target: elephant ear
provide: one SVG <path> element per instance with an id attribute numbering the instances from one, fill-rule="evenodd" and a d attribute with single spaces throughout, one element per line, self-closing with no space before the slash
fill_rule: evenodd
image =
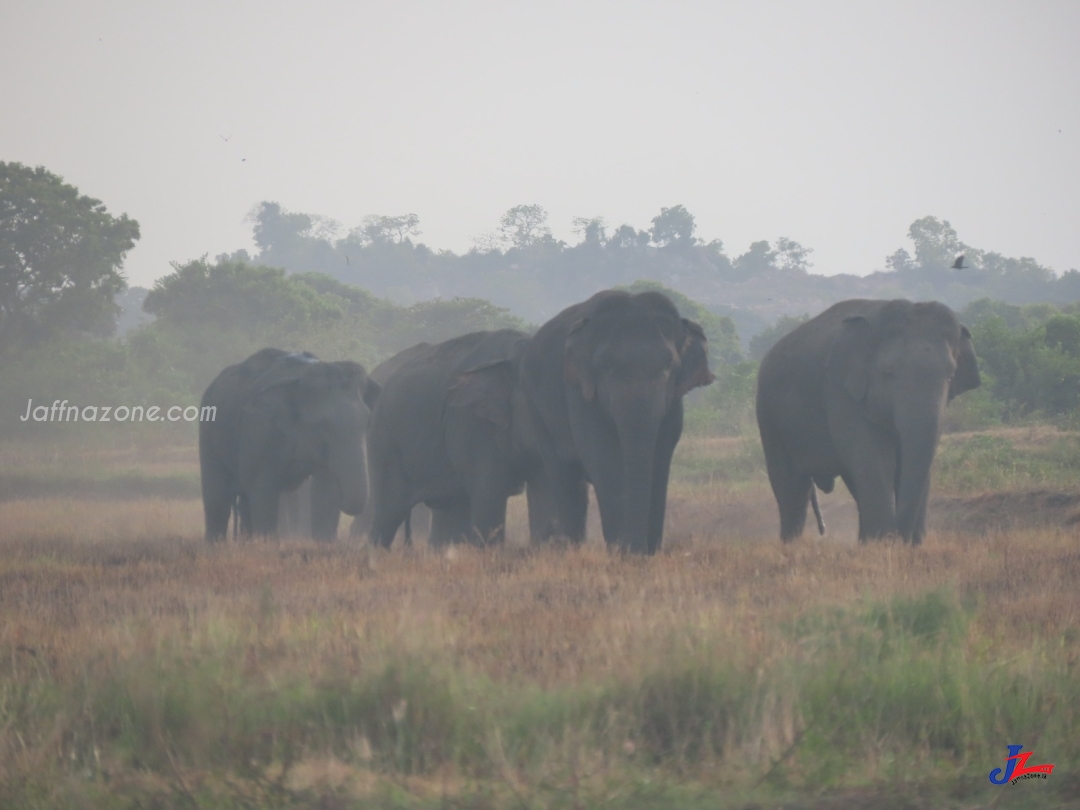
<path id="1" fill-rule="evenodd" d="M 564 364 L 564 379 L 572 385 L 579 387 L 586 401 L 592 401 L 595 395 L 595 380 L 591 364 L 591 346 L 589 338 L 588 318 L 583 318 L 574 323 L 569 332 L 565 341 Z"/>
<path id="2" fill-rule="evenodd" d="M 856 402 L 865 403 L 870 385 L 873 358 L 876 348 L 872 327 L 868 319 L 861 315 L 844 317 L 837 337 L 830 350 L 826 365 L 827 374 L 834 383 L 838 383 Z"/>
<path id="3" fill-rule="evenodd" d="M 970 331 L 966 326 L 961 325 L 961 337 L 956 356 L 957 367 L 949 384 L 948 398 L 950 401 L 956 396 L 981 385 L 981 379 Z"/>
<path id="4" fill-rule="evenodd" d="M 500 360 L 460 372 L 451 385 L 447 396 L 446 407 L 466 410 L 478 417 L 507 430 L 511 424 L 511 397 L 517 379 L 516 364 L 513 360 Z"/>
<path id="5" fill-rule="evenodd" d="M 682 322 L 686 330 L 686 334 L 679 348 L 680 367 L 676 385 L 676 396 L 680 398 L 694 388 L 709 385 L 714 381 L 715 377 L 708 367 L 707 340 L 703 328 L 696 322 L 683 318 Z"/>

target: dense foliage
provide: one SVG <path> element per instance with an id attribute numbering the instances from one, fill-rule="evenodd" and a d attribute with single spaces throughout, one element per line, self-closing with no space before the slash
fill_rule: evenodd
<path id="1" fill-rule="evenodd" d="M 257 254 L 252 257 L 241 250 L 232 256 L 292 271 L 319 271 L 404 304 L 454 294 L 485 298 L 537 324 L 598 290 L 650 280 L 679 291 L 712 311 L 731 317 L 745 342 L 781 317 L 817 313 L 836 301 L 858 297 L 940 300 L 957 309 L 984 297 L 1020 303 L 1080 301 L 1080 273 L 1072 269 L 1060 276 L 1030 258 L 1011 258 L 964 244 L 948 221 L 929 216 L 914 221 L 908 231 L 911 249 L 901 248 L 883 260 L 884 270 L 866 276 L 810 274 L 812 249 L 786 237 L 756 241 L 743 253 L 730 258 L 721 239 L 699 239 L 694 216 L 682 205 L 662 208 L 647 230 L 624 224 L 611 230 L 603 217 L 576 217 L 572 223 L 580 241 L 572 245 L 553 238 L 543 207 L 523 204 L 510 209 L 493 232 L 478 237 L 472 250 L 462 255 L 431 249 L 419 241 L 420 221 L 416 214 L 368 217 L 363 224 L 343 234 L 341 225 L 323 216 L 288 212 L 275 202 L 262 202 L 252 214 Z M 952 269 L 956 255 L 965 254 L 964 269 Z"/>
<path id="2" fill-rule="evenodd" d="M 125 215 L 114 218 L 100 201 L 80 194 L 78 190 L 42 167 L 31 168 L 18 163 L 0 162 L 0 352 L 62 334 L 112 335 L 118 310 L 113 298 L 127 286 L 120 269 L 124 258 L 139 237 L 139 224 Z"/>
<path id="3" fill-rule="evenodd" d="M 0 163 L 0 361 L 6 384 L 0 394 L 0 424 L 13 425 L 29 399 L 193 402 L 221 368 L 267 345 L 310 350 L 327 359 L 351 358 L 370 366 L 418 340 L 435 342 L 470 331 L 506 327 L 531 330 L 558 311 L 604 288 L 660 289 L 705 329 L 718 381 L 688 398 L 690 429 L 725 434 L 752 432 L 757 362 L 780 337 L 836 300 L 853 297 L 936 298 L 955 307 L 972 329 L 986 384 L 950 408 L 949 430 L 1042 418 L 1069 421 L 1080 417 L 1080 302 L 1080 272 L 1058 275 L 1029 258 L 1011 259 L 964 244 L 947 221 L 925 216 L 908 229 L 914 252 L 902 248 L 888 258 L 889 271 L 864 277 L 810 275 L 810 249 L 788 238 L 753 243 L 747 252 L 729 260 L 720 241 L 698 239 L 694 216 L 682 205 L 662 208 L 646 231 L 624 224 L 611 231 L 602 217 L 575 218 L 578 245 L 554 239 L 542 206 L 516 205 L 464 256 L 421 245 L 419 217 L 371 215 L 350 231 L 325 216 L 287 211 L 277 203 L 263 202 L 252 214 L 256 256 L 241 252 L 177 264 L 148 291 L 126 290 L 120 263 L 139 235 L 137 222 L 116 216 L 44 169 Z M 107 340 L 117 322 L 118 300 L 124 304 L 120 340 Z M 954 270 L 951 262 L 962 252 L 967 266 Z"/>

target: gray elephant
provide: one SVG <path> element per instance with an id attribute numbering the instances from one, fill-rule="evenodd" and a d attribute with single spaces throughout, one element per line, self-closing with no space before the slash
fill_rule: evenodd
<path id="1" fill-rule="evenodd" d="M 421 342 L 405 349 L 392 356 L 378 365 L 370 372 L 369 377 L 381 386 L 385 385 L 388 379 L 402 366 L 430 347 L 431 343 Z M 430 533 L 432 518 L 431 510 L 424 503 L 418 503 L 413 508 L 405 524 L 406 542 L 411 542 L 412 532 Z M 370 530 L 373 510 L 370 503 L 367 508 L 353 519 L 350 529 L 350 536 L 359 538 L 367 535 Z"/>
<path id="2" fill-rule="evenodd" d="M 308 479 L 294 491 L 282 494 L 279 512 L 279 522 L 284 533 L 296 536 L 319 536 L 320 526 L 323 534 L 330 537 L 336 537 L 341 513 L 340 504 L 323 501 L 320 510 L 312 511 L 312 481 Z M 418 503 L 413 508 L 405 523 L 405 541 L 410 544 L 413 532 L 429 535 L 436 541 L 452 535 L 462 520 L 460 513 L 448 513 L 435 521 L 435 533 L 431 536 L 432 512 L 424 503 Z M 422 342 L 401 351 L 381 363 L 369 372 L 368 377 L 381 387 L 398 368 L 432 344 Z M 369 533 L 373 511 L 369 502 L 361 513 L 355 516 L 351 524 L 349 534 L 356 538 L 365 537 Z M 463 519 L 468 519 L 467 509 Z"/>
<path id="3" fill-rule="evenodd" d="M 662 542 L 670 462 L 683 427 L 683 396 L 693 388 L 710 384 L 714 378 L 708 367 L 706 338 L 699 325 L 682 317 L 667 296 L 652 291 L 635 294 L 607 290 L 563 311 L 539 329 L 526 348 L 521 370 L 522 389 L 530 417 L 523 423 L 533 433 L 529 440 L 539 456 L 557 524 L 543 529 L 543 537 L 557 531 L 576 543 L 584 539 L 588 497 L 586 483 L 591 481 L 596 493 L 605 541 L 611 546 L 635 553 L 656 553 Z"/>
<path id="4" fill-rule="evenodd" d="M 362 367 L 349 361 L 324 363 L 308 353 L 292 354 L 269 347 L 222 371 L 205 391 L 200 406 L 215 408 L 215 420 L 199 422 L 200 465 L 207 540 L 216 541 L 226 537 L 230 515 L 235 511 L 239 530 L 245 534 L 276 534 L 280 493 L 292 490 L 312 475 L 313 511 L 328 515 L 331 502 L 353 515 L 363 510 L 368 490 L 362 443 L 371 405 L 378 396 L 379 386 L 368 379 Z"/>
<path id="5" fill-rule="evenodd" d="M 503 540 L 507 499 L 523 490 L 529 470 L 514 440 L 512 403 L 521 355 L 530 338 L 512 329 L 468 334 L 433 346 L 415 347 L 388 378 L 372 416 L 368 453 L 372 497 L 371 542 L 388 547 L 415 504 L 426 503 L 433 511 L 431 540 L 434 545 L 463 538 L 480 544 L 497 543 Z"/>
<path id="6" fill-rule="evenodd" d="M 917 545 L 925 534 L 931 467 L 940 435 L 946 405 L 956 396 L 981 385 L 971 334 L 947 306 L 936 302 L 849 300 L 835 305 L 781 339 L 762 359 L 758 380 L 756 412 L 769 478 L 779 508 L 782 540 L 789 541 L 802 534 L 810 501 L 818 512 L 814 486 L 830 493 L 839 475 L 859 506 L 859 541 L 894 534 Z M 825 530 L 818 514 L 819 531 Z"/>

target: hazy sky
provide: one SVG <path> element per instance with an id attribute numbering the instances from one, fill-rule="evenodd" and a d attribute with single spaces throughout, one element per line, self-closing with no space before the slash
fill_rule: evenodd
<path id="1" fill-rule="evenodd" d="M 276 200 L 289 210 L 325 214 L 352 228 L 367 214 L 418 213 L 425 244 L 462 252 L 515 204 L 537 203 L 547 208 L 555 236 L 572 242 L 571 218 L 602 215 L 613 229 L 624 221 L 645 229 L 662 206 L 685 205 L 696 218 L 699 238 L 721 238 L 732 258 L 754 241 L 785 235 L 813 248 L 814 271 L 864 273 L 883 268 L 885 255 L 906 244 L 907 227 L 927 213 L 949 220 L 966 243 L 1014 256 L 1031 256 L 1060 272 L 1080 265 L 1080 2 L 995 2 L 984 0 L 909 2 L 597 2 L 452 2 L 234 2 L 187 0 L 183 3 L 3 0 L 0 14 L 0 160 L 40 164 L 142 224 L 142 238 L 125 265 L 131 283 L 144 285 L 170 270 L 168 263 L 252 246 L 247 213 L 261 200 Z"/>

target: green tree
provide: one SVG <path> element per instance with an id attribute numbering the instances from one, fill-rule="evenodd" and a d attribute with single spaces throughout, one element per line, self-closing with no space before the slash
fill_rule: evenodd
<path id="1" fill-rule="evenodd" d="M 940 220 L 932 216 L 927 216 L 913 222 L 909 229 L 908 234 L 915 246 L 915 261 L 921 266 L 934 265 L 947 267 L 951 265 L 957 254 L 971 250 L 959 240 L 956 231 L 947 220 Z"/>
<path id="2" fill-rule="evenodd" d="M 547 224 L 548 213 L 541 205 L 518 205 L 508 210 L 500 220 L 499 233 L 504 243 L 514 248 L 525 249 L 544 240 L 551 238 L 551 231 Z"/>
<path id="3" fill-rule="evenodd" d="M 809 320 L 809 315 L 804 315 L 800 317 L 782 316 L 773 325 L 760 332 L 750 339 L 748 348 L 751 359 L 760 361 L 771 348 L 782 338 L 799 326 Z"/>
<path id="4" fill-rule="evenodd" d="M 751 244 L 749 250 L 735 259 L 733 263 L 735 269 L 740 277 L 745 279 L 764 274 L 775 269 L 778 256 L 778 252 L 772 248 L 767 240 L 762 240 Z"/>
<path id="5" fill-rule="evenodd" d="M 189 329 L 207 325 L 241 331 L 251 336 L 275 334 L 326 324 L 340 317 L 344 309 L 339 298 L 322 295 L 302 280 L 286 276 L 283 269 L 226 261 L 210 265 L 204 258 L 181 265 L 173 263 L 174 272 L 158 280 L 145 299 L 143 310 L 156 316 L 162 324 Z"/>
<path id="6" fill-rule="evenodd" d="M 809 261 L 809 254 L 813 252 L 813 248 L 805 248 L 800 243 L 782 236 L 776 242 L 777 266 L 782 270 L 802 274 L 806 274 L 813 263 Z"/>
<path id="7" fill-rule="evenodd" d="M 330 241 L 340 229 L 340 223 L 328 217 L 289 211 L 276 202 L 263 201 L 250 213 L 249 218 L 254 221 L 253 238 L 261 252 L 282 251 L 294 247 L 294 243 L 309 239 Z"/>
<path id="8" fill-rule="evenodd" d="M 1045 341 L 1048 346 L 1059 349 L 1072 358 L 1080 358 L 1080 317 L 1063 314 L 1059 314 L 1051 317 L 1045 324 Z"/>
<path id="9" fill-rule="evenodd" d="M 413 213 L 396 216 L 390 216 L 370 215 L 364 218 L 362 225 L 353 231 L 363 244 L 378 244 L 393 243 L 398 244 L 411 243 L 411 237 L 418 236 L 421 232 L 419 228 L 419 216 Z"/>
<path id="10" fill-rule="evenodd" d="M 572 224 L 574 233 L 582 236 L 583 244 L 597 246 L 602 246 L 607 242 L 606 229 L 606 223 L 603 217 L 574 217 Z"/>
<path id="11" fill-rule="evenodd" d="M 623 224 L 615 231 L 607 243 L 607 247 L 617 249 L 627 249 L 634 248 L 643 249 L 648 245 L 652 237 L 647 231 L 639 231 L 629 224 Z"/>
<path id="12" fill-rule="evenodd" d="M 86 333 L 105 336 L 113 334 L 118 310 L 113 298 L 127 287 L 121 269 L 124 258 L 139 237 L 139 224 L 124 214 L 114 218 L 100 201 L 80 194 L 78 189 L 43 167 L 31 168 L 19 163 L 0 163 L 0 352 L 25 342 L 54 335 Z"/>
<path id="13" fill-rule="evenodd" d="M 652 226 L 650 233 L 653 242 L 662 247 L 669 246 L 676 248 L 683 248 L 690 247 L 696 241 L 693 235 L 696 226 L 694 218 L 682 204 L 669 208 L 661 208 L 661 213 L 651 220 Z"/>

